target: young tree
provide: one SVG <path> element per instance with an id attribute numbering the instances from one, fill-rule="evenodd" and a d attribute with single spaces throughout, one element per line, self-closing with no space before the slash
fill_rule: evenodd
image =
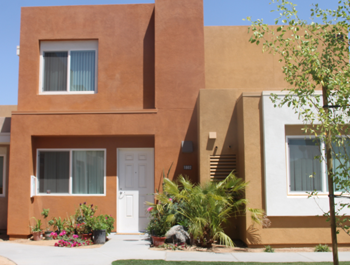
<path id="1" fill-rule="evenodd" d="M 275 107 L 286 105 L 293 108 L 305 125 L 305 133 L 312 134 L 324 141 L 326 153 L 319 158 L 326 160 L 328 178 L 330 211 L 325 214 L 330 216 L 331 226 L 334 264 L 338 264 L 336 225 L 340 226 L 349 233 L 346 223 L 348 219 L 343 217 L 336 221 L 335 212 L 339 213 L 344 208 L 348 207 L 347 203 L 338 205 L 337 210 L 334 203 L 334 189 L 343 193 L 348 193 L 350 187 L 348 178 L 349 168 L 349 159 L 347 155 L 349 144 L 348 138 L 349 132 L 348 119 L 350 112 L 349 104 L 350 96 L 349 41 L 348 35 L 350 24 L 350 0 L 339 0 L 337 10 L 321 9 L 316 3 L 311 10 L 311 24 L 298 16 L 295 3 L 284 0 L 271 0 L 278 5 L 276 10 L 280 15 L 275 21 L 277 26 L 269 26 L 263 23 L 263 20 L 252 21 L 250 17 L 246 18 L 252 23 L 250 29 L 253 34 L 249 41 L 257 44 L 261 43 L 264 51 L 276 54 L 282 64 L 282 70 L 289 85 L 287 95 L 281 99 L 273 94 L 270 99 L 275 103 Z M 332 165 L 336 158 L 338 162 L 336 166 Z M 322 94 L 314 92 L 321 89 Z"/>

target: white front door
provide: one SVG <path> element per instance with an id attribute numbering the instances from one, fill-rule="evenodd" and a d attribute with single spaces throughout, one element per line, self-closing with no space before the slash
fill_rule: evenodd
<path id="1" fill-rule="evenodd" d="M 117 177 L 118 181 L 117 194 L 117 233 L 136 233 L 145 231 L 148 223 L 147 208 L 146 201 L 153 202 L 154 200 L 154 148 L 122 148 L 117 150 Z"/>

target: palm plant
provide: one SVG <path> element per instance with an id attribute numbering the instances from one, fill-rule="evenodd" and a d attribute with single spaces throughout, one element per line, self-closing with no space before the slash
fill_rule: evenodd
<path id="1" fill-rule="evenodd" d="M 177 213 L 188 219 L 189 227 L 188 231 L 193 239 L 195 244 L 202 247 L 211 247 L 215 240 L 227 246 L 233 246 L 233 243 L 229 236 L 224 233 L 224 225 L 231 216 L 235 216 L 245 214 L 246 210 L 245 206 L 248 202 L 243 197 L 244 191 L 247 185 L 242 179 L 236 177 L 232 172 L 226 179 L 220 182 L 208 182 L 201 185 L 195 185 L 181 175 L 179 177 L 178 182 L 174 182 L 164 177 L 164 193 L 160 194 L 156 194 L 156 199 L 162 204 L 166 203 L 170 204 L 175 203 L 179 203 L 183 206 L 177 208 Z M 262 219 L 263 211 L 256 209 L 248 209 L 252 214 L 253 220 L 258 222 Z M 171 223 L 176 219 L 176 214 L 168 214 L 167 221 Z M 169 203 L 169 198 L 173 198 L 170 202 Z"/>

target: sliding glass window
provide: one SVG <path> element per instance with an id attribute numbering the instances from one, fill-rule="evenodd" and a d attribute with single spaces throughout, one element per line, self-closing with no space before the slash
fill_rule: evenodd
<path id="1" fill-rule="evenodd" d="M 105 193 L 105 150 L 39 150 L 38 177 L 39 194 L 86 194 L 101 195 Z"/>

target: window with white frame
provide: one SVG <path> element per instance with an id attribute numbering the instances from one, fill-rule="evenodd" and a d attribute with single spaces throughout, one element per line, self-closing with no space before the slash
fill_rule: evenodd
<path id="1" fill-rule="evenodd" d="M 5 193 L 5 157 L 0 155 L 0 196 L 4 195 Z"/>
<path id="2" fill-rule="evenodd" d="M 38 166 L 37 170 L 38 188 L 38 194 L 68 194 L 77 195 L 82 194 L 97 195 L 101 195 L 105 194 L 105 150 L 38 150 Z"/>
<path id="3" fill-rule="evenodd" d="M 62 94 L 73 93 L 77 94 L 86 93 L 94 93 L 98 90 L 96 89 L 97 63 L 97 58 L 98 42 L 89 40 L 91 41 L 41 41 L 40 46 L 40 94 Z"/>
<path id="4" fill-rule="evenodd" d="M 293 193 L 302 192 L 313 191 L 315 190 L 322 193 L 328 192 L 328 183 L 326 165 L 325 159 L 321 159 L 325 149 L 324 142 L 317 138 L 307 138 L 299 136 L 287 136 L 288 150 L 289 186 L 289 192 Z M 350 166 L 349 160 L 350 150 L 350 140 L 345 138 L 342 146 L 338 146 L 334 143 L 332 143 L 333 151 L 333 172 L 337 174 L 337 178 L 341 181 L 336 181 L 334 186 L 335 192 L 345 192 L 343 185 L 344 181 L 348 181 L 348 173 Z"/>
<path id="5" fill-rule="evenodd" d="M 319 139 L 315 138 L 311 139 L 306 139 L 299 137 L 287 137 L 289 161 L 289 192 L 303 192 L 316 190 L 322 192 L 323 190 L 323 183 L 322 164 L 320 159 L 315 158 L 321 155 L 320 147 L 320 143 Z"/>

